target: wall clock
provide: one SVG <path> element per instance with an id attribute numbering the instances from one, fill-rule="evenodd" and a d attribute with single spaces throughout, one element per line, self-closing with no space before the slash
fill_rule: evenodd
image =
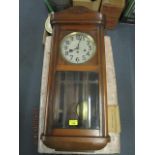
<path id="1" fill-rule="evenodd" d="M 58 12 L 51 16 L 51 24 L 53 28 L 53 43 L 48 76 L 48 83 L 45 115 L 44 124 L 44 131 L 41 137 L 42 140 L 45 145 L 56 150 L 77 151 L 83 151 L 103 149 L 110 140 L 108 133 L 107 110 L 107 99 L 105 55 L 104 46 L 104 21 L 102 15 L 99 13 L 95 12 L 83 7 L 74 7 L 63 11 Z"/>

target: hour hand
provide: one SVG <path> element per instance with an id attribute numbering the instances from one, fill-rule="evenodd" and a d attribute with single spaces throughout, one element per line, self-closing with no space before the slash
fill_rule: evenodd
<path id="1" fill-rule="evenodd" d="M 77 47 L 73 49 L 69 49 L 69 52 L 73 52 L 73 51 L 78 49 L 78 47 Z"/>
<path id="2" fill-rule="evenodd" d="M 73 49 L 69 49 L 69 52 L 73 52 Z"/>

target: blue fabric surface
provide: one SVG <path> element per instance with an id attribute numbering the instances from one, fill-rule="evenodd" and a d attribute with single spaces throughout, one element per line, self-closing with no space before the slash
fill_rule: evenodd
<path id="1" fill-rule="evenodd" d="M 117 29 L 110 31 L 109 30 L 107 34 L 112 37 L 111 38 L 113 51 L 115 68 L 116 74 L 117 83 L 118 95 L 118 100 L 120 108 L 121 122 L 122 131 L 121 136 L 121 155 L 134 155 L 135 153 L 135 139 L 134 141 L 135 135 L 135 29 L 134 25 L 120 24 L 115 28 Z"/>

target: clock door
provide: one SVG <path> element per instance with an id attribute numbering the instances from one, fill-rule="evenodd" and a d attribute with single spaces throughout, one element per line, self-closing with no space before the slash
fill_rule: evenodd
<path id="1" fill-rule="evenodd" d="M 98 74 L 94 72 L 57 72 L 56 75 L 56 83 L 55 81 L 56 88 L 55 93 L 54 106 L 53 121 L 52 128 L 67 129 L 92 129 L 99 130 L 100 128 L 100 119 L 99 111 L 100 107 L 99 102 L 99 89 Z"/>
<path id="2" fill-rule="evenodd" d="M 98 48 L 96 46 L 96 38 L 94 34 L 89 32 L 80 32 L 82 31 L 73 32 L 70 30 L 66 33 L 62 32 L 60 36 L 60 42 L 58 45 L 59 52 L 58 53 L 58 63 L 57 61 L 55 76 L 53 85 L 54 89 L 52 96 L 53 96 L 52 105 L 52 113 L 49 119 L 48 134 L 55 136 L 74 136 L 76 131 L 76 136 L 91 136 L 95 137 L 98 136 L 102 136 L 102 130 L 103 132 L 102 123 L 102 105 L 100 101 L 99 103 L 100 98 L 99 93 L 99 81 L 100 73 L 96 70 L 97 62 L 94 63 L 94 59 L 97 59 L 98 54 L 97 53 Z"/>
<path id="3" fill-rule="evenodd" d="M 56 73 L 55 86 L 55 91 L 53 121 L 52 127 L 62 129 L 91 129 L 100 130 L 100 121 L 101 119 L 99 113 L 100 106 L 99 103 L 99 86 L 98 73 L 94 72 L 66 71 L 61 71 Z M 96 52 L 96 42 L 90 34 L 81 32 L 73 32 L 68 34 L 63 37 L 60 43 L 60 49 L 59 53 L 61 54 L 62 59 L 68 63 L 74 66 L 83 67 L 77 65 L 85 65 L 85 63 L 92 59 Z"/>

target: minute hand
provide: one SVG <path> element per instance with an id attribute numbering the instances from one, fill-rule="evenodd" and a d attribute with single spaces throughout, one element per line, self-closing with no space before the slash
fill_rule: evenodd
<path id="1" fill-rule="evenodd" d="M 77 46 L 77 49 L 79 49 L 79 45 L 82 39 L 82 35 Z"/>

